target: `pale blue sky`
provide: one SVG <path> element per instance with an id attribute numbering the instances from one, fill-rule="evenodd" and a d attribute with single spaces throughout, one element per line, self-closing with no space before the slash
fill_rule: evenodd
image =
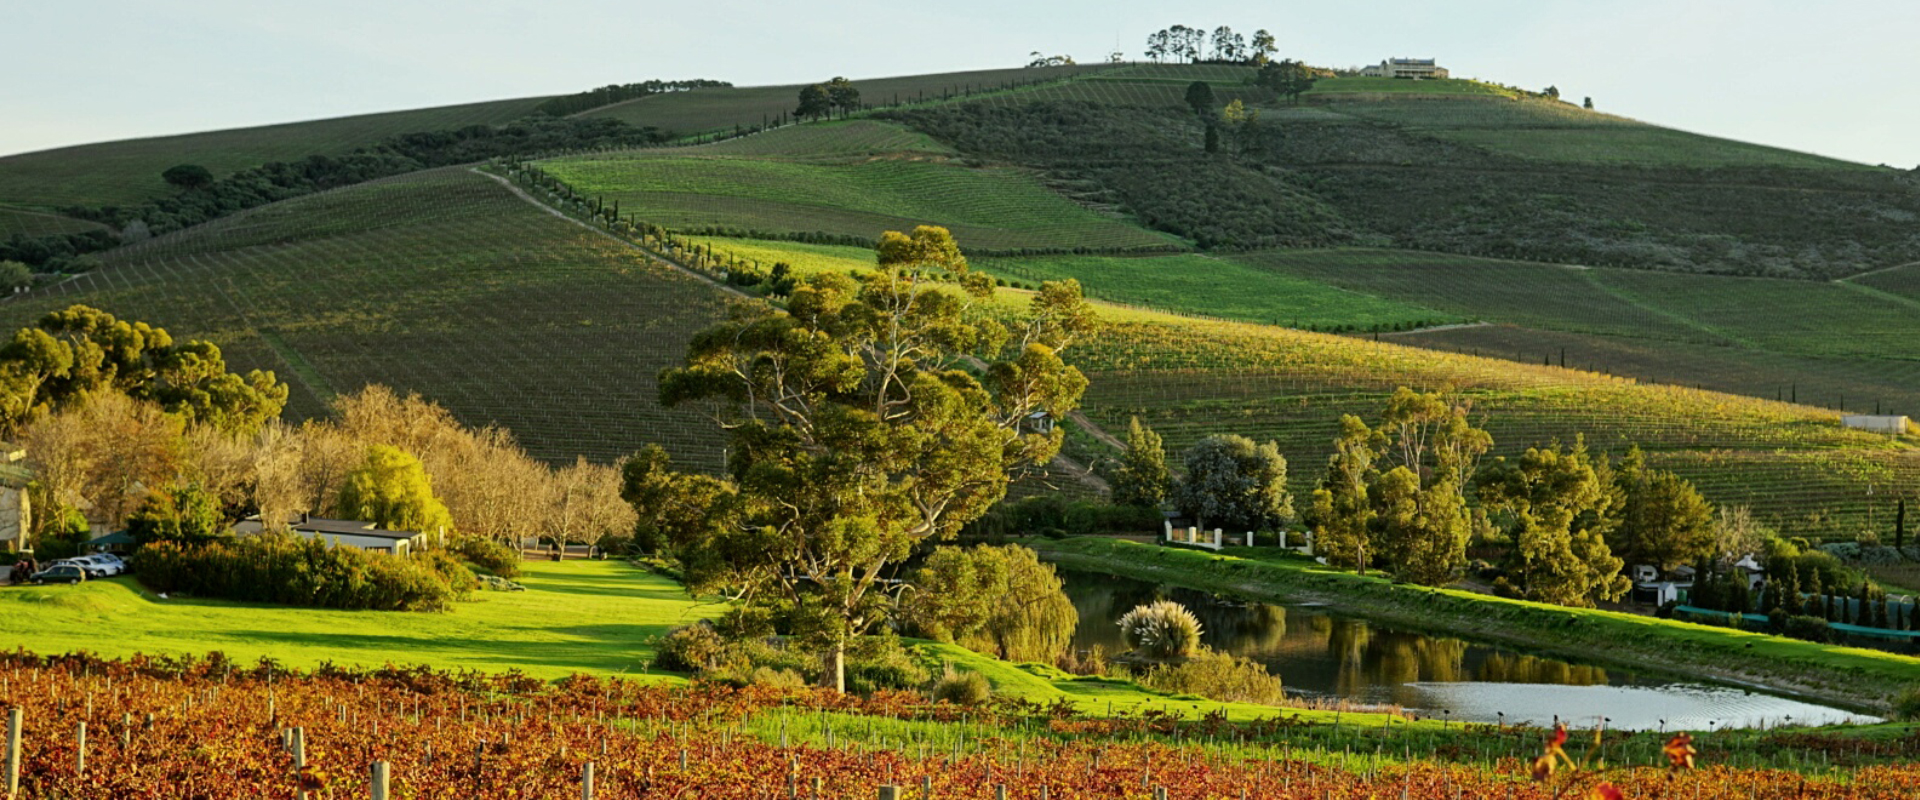
<path id="1" fill-rule="evenodd" d="M 1569 97 L 1593 96 L 1600 109 L 1686 129 L 1903 168 L 1920 163 L 1920 46 L 1920 0 L 1483 0 L 1327 3 L 979 0 L 961 3 L 596 0 L 421 2 L 409 0 L 0 0 L 0 154 L 106 140 L 576 90 L 652 78 L 707 77 L 747 85 L 1013 66 L 1034 49 L 1095 61 L 1116 47 L 1138 58 L 1145 33 L 1170 24 L 1274 30 L 1283 54 L 1326 65 L 1358 65 L 1392 55 L 1437 57 L 1457 74 L 1532 87 L 1556 85 Z"/>

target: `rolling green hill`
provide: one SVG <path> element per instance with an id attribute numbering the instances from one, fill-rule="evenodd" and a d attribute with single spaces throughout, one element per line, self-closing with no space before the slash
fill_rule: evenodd
<path id="1" fill-rule="evenodd" d="M 169 167 L 189 162 L 207 167 L 216 177 L 272 161 L 298 160 L 311 155 L 337 155 L 382 138 L 397 134 L 506 123 L 530 113 L 543 98 L 536 97 L 455 105 L 264 126 L 82 145 L 0 157 L 0 204 L 51 209 L 69 206 L 127 205 L 155 199 L 170 191 L 159 175 Z"/>
<path id="2" fill-rule="evenodd" d="M 713 468 L 719 459 L 717 435 L 694 412 L 661 410 L 654 401 L 656 372 L 680 358 L 692 333 L 723 314 L 724 298 L 709 285 L 645 258 L 618 242 L 549 214 L 487 176 L 451 167 L 278 203 L 111 254 L 108 265 L 52 288 L 0 301 L 0 325 L 22 327 L 48 311 L 81 302 L 218 343 L 236 367 L 273 369 L 293 386 L 292 415 L 323 414 L 325 398 L 372 382 L 421 393 L 450 408 L 464 423 L 506 425 L 536 457 L 569 462 L 577 453 L 608 461 L 656 441 L 690 463 Z"/>

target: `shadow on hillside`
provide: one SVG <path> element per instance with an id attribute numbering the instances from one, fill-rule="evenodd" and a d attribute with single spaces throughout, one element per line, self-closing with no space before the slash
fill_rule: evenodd
<path id="1" fill-rule="evenodd" d="M 392 635 L 264 630 L 233 630 L 222 634 L 241 640 L 324 651 L 327 661 L 375 666 L 384 663 L 403 665 L 431 662 L 488 671 L 540 667 L 599 672 L 641 672 L 642 660 L 652 657 L 651 642 L 676 626 L 672 624 L 639 625 L 620 624 L 550 628 L 531 626 L 503 629 L 503 633 L 523 631 L 579 637 L 572 641 L 535 641 L 501 638 L 427 638 Z M 432 652 L 415 653 L 421 648 Z"/>

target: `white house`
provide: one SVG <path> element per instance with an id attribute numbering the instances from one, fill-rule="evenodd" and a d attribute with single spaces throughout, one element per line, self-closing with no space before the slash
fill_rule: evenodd
<path id="1" fill-rule="evenodd" d="M 430 543 L 430 534 L 421 532 L 383 530 L 368 522 L 320 518 L 303 514 L 288 520 L 287 524 L 293 534 L 303 539 L 318 539 L 330 547 L 346 546 L 401 555 L 407 554 L 417 547 Z M 232 532 L 240 536 L 254 535 L 265 529 L 257 514 L 235 525 Z"/>
<path id="2" fill-rule="evenodd" d="M 1360 71 L 1363 77 L 1377 77 L 1419 79 L 1447 79 L 1451 73 L 1445 68 L 1438 66 L 1435 59 L 1389 58 L 1379 64 L 1365 67 Z"/>
<path id="3" fill-rule="evenodd" d="M 1664 575 L 1656 566 L 1645 564 L 1633 565 L 1630 571 L 1633 584 L 1633 598 L 1659 605 L 1683 600 L 1693 587 L 1695 570 L 1684 565 Z"/>

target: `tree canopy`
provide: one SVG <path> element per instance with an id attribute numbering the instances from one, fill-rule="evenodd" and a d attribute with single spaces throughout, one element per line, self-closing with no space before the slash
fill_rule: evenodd
<path id="1" fill-rule="evenodd" d="M 1571 449 L 1565 449 L 1557 442 L 1545 448 L 1530 448 L 1516 460 L 1498 459 L 1476 479 L 1478 494 L 1483 504 L 1512 535 L 1514 546 L 1510 571 L 1519 594 L 1528 599 L 1565 605 L 1587 606 L 1619 599 L 1631 586 L 1622 572 L 1623 561 L 1613 554 L 1605 539 L 1616 524 L 1615 515 L 1622 501 L 1603 460 L 1597 466 L 1580 439 Z"/>
<path id="2" fill-rule="evenodd" d="M 1157 507 L 1169 498 L 1172 485 L 1167 466 L 1164 447 L 1161 437 L 1134 417 L 1130 420 L 1126 451 L 1111 481 L 1113 502 L 1118 505 Z"/>
<path id="3" fill-rule="evenodd" d="M 1175 500 L 1181 511 L 1199 521 L 1202 527 L 1221 527 L 1249 531 L 1267 530 L 1285 526 L 1294 515 L 1291 495 L 1286 488 L 1287 463 L 1274 442 L 1257 445 L 1248 437 L 1233 435 L 1212 435 L 1193 445 L 1184 455 L 1185 474 L 1176 488 Z"/>
<path id="4" fill-rule="evenodd" d="M 402 450 L 388 445 L 375 445 L 369 448 L 361 464 L 347 475 L 336 505 L 336 513 L 345 518 L 369 522 L 390 530 L 436 533 L 453 529 L 452 518 L 445 505 L 434 495 L 431 479 L 418 459 Z"/>
<path id="5" fill-rule="evenodd" d="M 1666 569 L 1688 564 L 1711 553 L 1714 540 L 1714 509 L 1689 481 L 1671 472 L 1648 466 L 1643 452 L 1636 446 L 1629 451 L 1615 471 L 1615 483 L 1623 498 L 1619 524 L 1610 539 L 1613 550 L 1631 564 L 1643 563 Z"/>
<path id="6" fill-rule="evenodd" d="M 1080 617 L 1051 565 L 1040 562 L 1032 549 L 1016 546 L 959 548 L 944 546 L 936 548 L 914 576 L 911 589 L 902 602 L 903 618 L 925 635 L 938 641 L 951 642 L 1007 660 L 1049 663 L 1068 645 Z"/>
<path id="7" fill-rule="evenodd" d="M 1276 62 L 1264 62 L 1255 74 L 1254 84 L 1297 102 L 1299 97 L 1311 89 L 1316 81 L 1313 71 L 1302 62 L 1289 59 Z"/>
<path id="8" fill-rule="evenodd" d="M 171 185 L 186 189 L 200 189 L 213 185 L 214 177 L 206 167 L 193 164 L 181 164 L 166 169 L 161 176 L 164 181 Z"/>
<path id="9" fill-rule="evenodd" d="M 230 373 L 217 345 L 196 339 L 178 343 L 164 330 L 138 321 L 123 321 L 105 312 L 81 304 L 44 315 L 34 327 L 21 329 L 0 349 L 0 423 L 13 430 L 32 417 L 101 389 L 118 389 L 137 399 L 154 400 L 169 412 L 231 431 L 251 431 L 278 415 L 286 403 L 288 388 L 270 372 L 255 370 L 243 376 Z"/>
<path id="10" fill-rule="evenodd" d="M 1058 355 L 1093 324 L 1077 282 L 1047 283 L 1010 328 L 974 305 L 992 291 L 991 279 L 971 273 L 947 229 L 923 226 L 908 234 L 883 234 L 876 254 L 881 269 L 859 276 L 815 274 L 794 289 L 786 310 L 747 311 L 694 337 L 684 366 L 662 372 L 660 397 L 667 406 L 708 403 L 729 440 L 727 475 L 699 523 L 673 531 L 675 552 L 692 556 L 686 575 L 696 590 L 721 590 L 770 612 L 825 655 L 827 681 L 843 689 L 845 644 L 885 618 L 890 604 L 880 584 L 883 568 L 907 558 L 916 542 L 950 537 L 1005 496 L 1012 473 L 1049 461 L 1058 451 L 1063 433 L 1025 430 L 1020 423 L 1037 410 L 1060 416 L 1076 407 L 1087 380 Z"/>

